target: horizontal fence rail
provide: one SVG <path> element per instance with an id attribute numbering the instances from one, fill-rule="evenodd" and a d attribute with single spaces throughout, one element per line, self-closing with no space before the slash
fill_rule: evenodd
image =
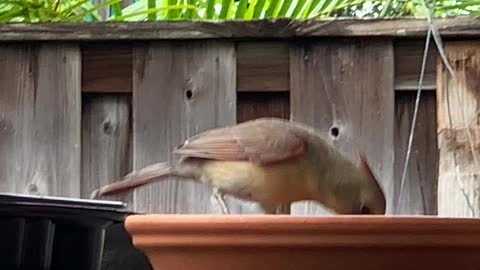
<path id="1" fill-rule="evenodd" d="M 184 21 L 152 22 L 98 23 L 63 23 L 54 25 L 46 23 L 24 24 L 0 24 L 0 40 L 7 41 L 36 40 L 70 40 L 74 41 L 113 40 L 171 40 L 194 39 L 275 39 L 321 37 L 396 37 L 400 38 L 413 37 L 425 38 L 428 28 L 427 19 L 403 18 L 380 19 L 376 18 L 369 19 L 333 18 L 328 19 L 293 20 L 289 19 L 234 21 Z M 440 18 L 435 21 L 441 35 L 445 37 L 477 37 L 480 33 L 480 19 L 475 17 L 459 17 L 446 19 Z"/>

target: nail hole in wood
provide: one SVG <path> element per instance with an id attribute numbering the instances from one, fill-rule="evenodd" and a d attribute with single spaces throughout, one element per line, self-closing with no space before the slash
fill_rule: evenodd
<path id="1" fill-rule="evenodd" d="M 339 128 L 335 126 L 333 126 L 332 128 L 331 126 L 330 132 L 333 137 L 338 137 L 339 133 Z"/>
<path id="2" fill-rule="evenodd" d="M 189 100 L 193 97 L 193 93 L 192 90 L 187 90 L 185 93 L 186 98 Z"/>

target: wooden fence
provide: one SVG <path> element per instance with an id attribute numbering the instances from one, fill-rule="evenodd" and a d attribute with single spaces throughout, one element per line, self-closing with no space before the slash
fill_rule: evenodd
<path id="1" fill-rule="evenodd" d="M 478 166 L 468 147 L 465 129 L 457 108 L 463 107 L 475 142 L 478 119 L 476 108 L 479 46 L 471 40 L 480 34 L 480 25 L 474 17 L 439 20 L 438 25 L 445 42 L 448 56 L 461 81 L 469 83 L 456 91 L 441 62 L 436 63 L 438 54 L 433 43 L 430 49 L 406 186 L 400 196 L 400 180 L 414 105 L 427 27 L 425 20 L 343 20 L 294 22 L 286 20 L 243 22 L 175 22 L 116 24 L 0 25 L 0 191 L 87 198 L 92 190 L 136 168 L 171 158 L 169 151 L 188 137 L 204 130 L 264 116 L 288 118 L 313 125 L 323 131 L 348 156 L 355 150 L 364 150 L 387 196 L 388 214 L 478 215 L 479 183 L 476 177 Z M 110 198 L 126 201 L 134 211 L 156 213 L 221 213 L 209 189 L 203 185 L 172 180 L 140 188 L 131 193 Z M 291 214 L 327 214 L 321 207 L 306 202 L 291 205 Z M 260 210 L 254 205 L 227 198 L 230 207 L 234 213 L 255 213 Z M 446 122 L 444 89 L 452 98 L 453 126 Z M 454 173 L 456 168 L 451 161 L 453 152 L 460 172 Z M 458 103 L 458 92 L 466 103 Z"/>

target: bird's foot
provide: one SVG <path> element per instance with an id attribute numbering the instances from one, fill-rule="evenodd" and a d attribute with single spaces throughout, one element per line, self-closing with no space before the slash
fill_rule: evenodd
<path id="1" fill-rule="evenodd" d="M 290 204 L 286 203 L 288 204 L 282 204 L 278 205 L 277 209 L 276 210 L 276 214 L 281 215 L 289 215 L 291 210 Z"/>
<path id="2" fill-rule="evenodd" d="M 278 204 L 269 203 L 265 202 L 261 202 L 263 203 L 260 203 L 260 208 L 263 210 L 264 214 L 271 215 L 275 215 L 279 206 Z"/>
<path id="3" fill-rule="evenodd" d="M 99 195 L 99 193 L 100 189 L 96 189 L 93 191 L 92 192 L 90 196 L 90 199 L 95 200 L 93 199 L 98 199 Z"/>

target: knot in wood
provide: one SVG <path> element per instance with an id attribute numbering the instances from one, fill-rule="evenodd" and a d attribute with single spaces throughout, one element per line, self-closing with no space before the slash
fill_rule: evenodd
<path id="1" fill-rule="evenodd" d="M 12 124 L 10 120 L 4 118 L 0 118 L 0 133 L 11 133 L 13 129 L 13 128 Z"/>
<path id="2" fill-rule="evenodd" d="M 27 189 L 30 194 L 37 194 L 38 192 L 38 188 L 36 184 L 34 184 L 32 183 L 28 185 Z"/>
<path id="3" fill-rule="evenodd" d="M 112 135 L 113 134 L 115 129 L 113 123 L 112 125 L 111 121 L 105 121 L 103 124 L 103 132 L 108 135 Z"/>

